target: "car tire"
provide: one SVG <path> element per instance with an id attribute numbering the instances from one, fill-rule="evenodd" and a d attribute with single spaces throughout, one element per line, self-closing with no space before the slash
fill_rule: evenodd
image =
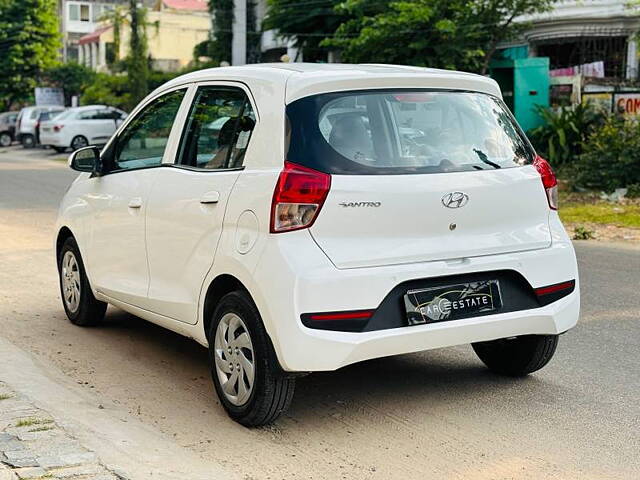
<path id="1" fill-rule="evenodd" d="M 84 266 L 77 243 L 73 237 L 69 237 L 65 241 L 59 253 L 58 264 L 61 298 L 67 317 L 74 325 L 83 326 L 92 326 L 100 323 L 105 315 L 107 304 L 96 299 L 93 294 Z"/>
<path id="2" fill-rule="evenodd" d="M 12 143 L 12 138 L 10 134 L 6 132 L 2 132 L 1 134 L 0 132 L 0 146 L 3 147 L 9 147 Z"/>
<path id="3" fill-rule="evenodd" d="M 81 148 L 83 148 L 89 146 L 89 142 L 88 142 L 87 138 L 81 135 L 78 135 L 73 138 L 70 145 L 70 146 L 73 152 Z"/>
<path id="4" fill-rule="evenodd" d="M 30 134 L 26 134 L 21 136 L 21 143 L 23 147 L 28 149 L 33 148 L 36 146 L 36 141 L 35 136 L 34 136 Z"/>
<path id="5" fill-rule="evenodd" d="M 295 379 L 282 371 L 258 311 L 250 297 L 245 292 L 237 291 L 225 295 L 220 301 L 215 309 L 208 333 L 209 343 L 209 359 L 214 386 L 220 400 L 228 415 L 234 420 L 247 427 L 255 427 L 271 423 L 289 408 L 294 392 Z"/>
<path id="6" fill-rule="evenodd" d="M 558 342 L 558 335 L 528 335 L 517 337 L 476 343 L 472 344 L 473 349 L 483 363 L 492 371 L 498 374 L 517 377 L 527 375 L 544 367 L 551 359 L 555 353 Z"/>
<path id="7" fill-rule="evenodd" d="M 67 148 L 65 147 L 52 147 L 54 151 L 58 153 L 62 153 L 66 152 Z"/>

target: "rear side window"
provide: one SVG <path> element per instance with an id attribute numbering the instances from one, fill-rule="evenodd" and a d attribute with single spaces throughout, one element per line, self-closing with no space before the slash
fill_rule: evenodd
<path id="1" fill-rule="evenodd" d="M 199 87 L 184 130 L 179 152 L 178 164 L 201 169 L 212 170 L 242 167 L 251 134 L 255 125 L 255 115 L 248 99 L 243 90 L 231 87 L 214 86 Z"/>
<path id="2" fill-rule="evenodd" d="M 438 173 L 506 168 L 521 166 L 533 162 L 534 152 L 502 101 L 490 95 L 473 92 L 386 90 L 370 91 L 323 94 L 300 99 L 287 106 L 289 137 L 288 160 L 324 172 L 338 174 L 389 174 Z"/>

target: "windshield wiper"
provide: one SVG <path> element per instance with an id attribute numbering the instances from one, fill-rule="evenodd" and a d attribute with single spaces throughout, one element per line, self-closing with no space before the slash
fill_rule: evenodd
<path id="1" fill-rule="evenodd" d="M 500 169 L 501 167 L 500 165 L 489 160 L 486 154 L 480 150 L 476 149 L 473 149 L 473 150 L 482 162 L 491 166 L 495 168 L 496 169 Z"/>

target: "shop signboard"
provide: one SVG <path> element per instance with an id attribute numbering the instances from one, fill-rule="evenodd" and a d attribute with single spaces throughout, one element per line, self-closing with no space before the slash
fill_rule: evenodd
<path id="1" fill-rule="evenodd" d="M 64 93 L 62 88 L 39 87 L 35 89 L 35 100 L 37 106 L 64 106 Z"/>
<path id="2" fill-rule="evenodd" d="M 628 116 L 636 116 L 640 115 L 640 92 L 620 92 L 613 95 L 613 103 L 614 111 Z"/>

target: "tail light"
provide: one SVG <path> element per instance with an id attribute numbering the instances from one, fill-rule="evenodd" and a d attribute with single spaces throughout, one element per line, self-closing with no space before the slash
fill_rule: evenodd
<path id="1" fill-rule="evenodd" d="M 56 132 L 57 132 L 61 131 L 64 126 L 65 125 L 54 125 L 53 127 L 53 131 Z"/>
<path id="2" fill-rule="evenodd" d="M 328 194 L 331 183 L 331 175 L 285 161 L 284 169 L 280 174 L 273 196 L 272 204 L 270 233 L 277 233 L 302 229 L 310 227 L 317 217 Z"/>
<path id="3" fill-rule="evenodd" d="M 533 163 L 533 164 L 540 175 L 547 197 L 549 207 L 554 210 L 558 210 L 558 195 L 557 178 L 550 165 L 546 160 L 537 155 Z"/>

